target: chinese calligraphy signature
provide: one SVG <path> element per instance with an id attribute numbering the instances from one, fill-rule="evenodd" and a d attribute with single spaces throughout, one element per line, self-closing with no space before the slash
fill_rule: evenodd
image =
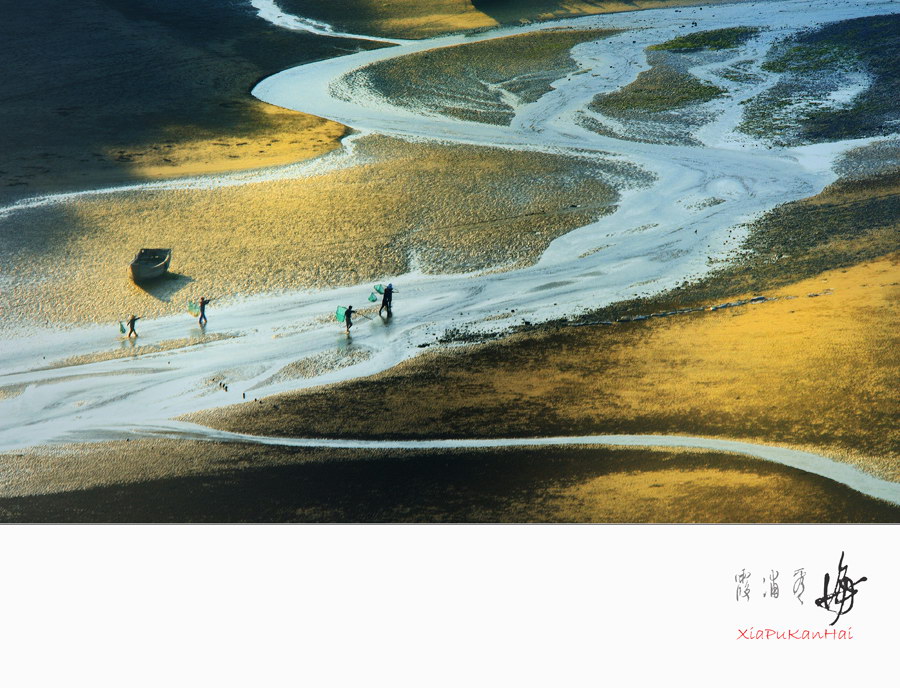
<path id="1" fill-rule="evenodd" d="M 842 615 L 847 613 L 853 608 L 854 598 L 858 591 L 856 587 L 859 583 L 866 581 L 868 577 L 862 577 L 854 582 L 847 574 L 848 566 L 844 565 L 844 552 L 842 553 L 839 561 L 838 572 L 834 582 L 833 590 L 829 592 L 830 575 L 826 573 L 824 577 L 823 596 L 815 600 L 816 605 L 829 611 L 833 611 L 836 615 L 833 621 L 829 625 L 833 626 Z"/>
<path id="2" fill-rule="evenodd" d="M 805 590 L 805 577 L 806 573 L 804 568 L 800 568 L 794 571 L 795 579 L 793 589 L 794 594 L 800 602 L 801 606 L 803 604 L 802 595 Z"/>

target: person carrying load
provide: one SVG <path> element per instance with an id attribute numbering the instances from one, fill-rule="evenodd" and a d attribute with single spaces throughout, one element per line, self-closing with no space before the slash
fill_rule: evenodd
<path id="1" fill-rule="evenodd" d="M 207 319 L 205 313 L 205 309 L 207 304 L 211 302 L 211 299 L 207 299 L 205 296 L 201 296 L 200 300 L 198 304 L 199 310 L 199 318 L 198 322 L 201 327 L 204 327 L 207 323 Z"/>
<path id="2" fill-rule="evenodd" d="M 133 314 L 126 322 L 128 329 L 127 337 L 130 338 L 133 334 L 135 338 L 138 336 L 135 330 L 135 326 L 136 320 L 140 319 L 140 317 Z"/>
<path id="3" fill-rule="evenodd" d="M 379 310 L 379 317 L 386 307 L 388 317 L 392 317 L 392 298 L 394 291 L 393 284 L 389 284 L 381 290 L 377 289 L 380 285 L 376 285 L 376 289 L 382 292 L 382 300 L 381 307 Z"/>

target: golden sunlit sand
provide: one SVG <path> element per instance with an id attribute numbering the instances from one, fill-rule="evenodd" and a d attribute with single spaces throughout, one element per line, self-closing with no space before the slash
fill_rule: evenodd
<path id="1" fill-rule="evenodd" d="M 6 261 L 20 275 L 12 290 L 0 293 L 0 307 L 6 327 L 18 323 L 69 323 L 118 320 L 133 312 L 145 317 L 182 312 L 188 298 L 241 296 L 283 290 L 348 285 L 417 268 L 430 272 L 462 272 L 489 268 L 514 269 L 533 263 L 554 238 L 613 210 L 617 193 L 597 177 L 605 165 L 556 155 L 465 146 L 415 144 L 377 137 L 356 145 L 371 154 L 371 163 L 305 178 L 265 182 L 206 190 L 146 191 L 81 198 L 61 205 L 20 212 L 1 220 L 11 245 Z M 140 288 L 128 279 L 126 267 L 141 246 L 173 247 L 170 275 Z M 510 178 L 509 169 L 516 169 L 518 182 Z"/>
<path id="2" fill-rule="evenodd" d="M 766 294 L 776 300 L 736 308 L 606 326 L 571 328 L 513 337 L 510 341 L 420 357 L 375 377 L 278 397 L 279 409 L 239 406 L 192 415 L 189 419 L 223 429 L 267 435 L 394 437 L 491 437 L 573 435 L 602 433 L 703 435 L 807 448 L 853 464 L 883 478 L 900 481 L 900 445 L 895 421 L 898 408 L 894 372 L 900 362 L 896 328 L 899 275 L 896 255 L 850 268 L 832 271 Z M 390 407 L 391 414 L 373 416 L 364 410 Z"/>
<path id="3" fill-rule="evenodd" d="M 696 456 L 693 452 L 684 454 L 648 452 L 648 459 L 660 461 L 661 468 L 615 472 L 548 489 L 545 501 L 547 508 L 544 518 L 549 522 L 585 522 L 598 523 L 637 522 L 712 523 L 719 522 L 742 523 L 828 522 L 844 517 L 836 512 L 832 495 L 821 488 L 826 481 L 800 477 L 794 471 L 782 471 L 767 465 L 744 465 L 740 470 L 734 467 L 735 457 L 724 454 L 707 453 L 705 465 L 684 465 L 684 456 Z"/>
<path id="4" fill-rule="evenodd" d="M 238 103 L 234 109 L 240 111 L 241 126 L 213 128 L 186 123 L 170 124 L 135 144 L 119 130 L 101 145 L 95 143 L 91 150 L 78 150 L 72 143 L 66 148 L 34 140 L 28 156 L 19 155 L 4 162 L 4 169 L 0 175 L 0 202 L 7 194 L 12 199 L 67 191 L 95 189 L 143 182 L 259 169 L 298 162 L 322 155 L 338 148 L 348 129 L 342 124 L 303 113 L 294 112 L 256 101 Z"/>
<path id="5" fill-rule="evenodd" d="M 123 164 L 123 169 L 131 178 L 150 180 L 204 175 L 284 165 L 316 157 L 340 147 L 340 140 L 349 132 L 345 126 L 336 122 L 258 102 L 247 105 L 249 119 L 258 122 L 256 127 L 229 135 L 186 126 L 173 126 L 163 131 L 159 142 L 143 147 L 113 147 L 105 150 L 109 158 Z"/>
<path id="6" fill-rule="evenodd" d="M 432 352 L 373 377 L 192 414 L 186 420 L 259 435 L 392 438 L 523 437 L 609 433 L 702 435 L 809 449 L 899 483 L 897 296 L 900 281 L 896 210 L 900 180 L 897 172 L 837 183 L 814 198 L 780 206 L 752 225 L 745 257 L 677 293 L 606 307 L 605 313 L 659 312 L 684 303 L 710 305 L 765 293 L 765 302 L 608 325 L 573 322 L 528 326 L 504 341 Z M 421 143 L 370 136 L 354 142 L 366 163 L 344 170 L 336 153 L 330 171 L 307 177 L 212 189 L 115 193 L 12 214 L 0 220 L 6 264 L 17 276 L 12 288 L 0 291 L 0 328 L 115 321 L 135 312 L 146 318 L 181 312 L 187 299 L 212 295 L 215 307 L 233 297 L 361 283 L 414 270 L 446 273 L 519 268 L 534 263 L 553 239 L 614 209 L 619 194 L 607 179 L 642 182 L 623 166 L 547 154 Z M 723 452 L 604 447 L 412 452 L 313 450 L 168 439 L 38 448 L 0 456 L 0 516 L 4 520 L 550 521 L 593 522 L 897 522 L 899 510 L 818 476 Z M 296 60 L 310 61 L 374 45 L 251 26 L 260 19 L 222 14 L 222 25 L 201 49 L 162 22 L 128 60 L 129 69 L 169 54 L 143 100 L 120 102 L 89 86 L 117 60 L 115 40 L 99 56 L 85 50 L 86 72 L 74 91 L 48 89 L 13 112 L 23 122 L 42 112 L 30 149 L 0 174 L 9 199 L 55 190 L 257 169 L 297 162 L 338 149 L 349 129 L 338 123 L 253 101 L 248 90 L 259 78 Z M 509 121 L 509 94 L 530 102 L 573 65 L 567 51 L 575 43 L 604 33 L 561 31 L 438 50 L 373 66 L 367 73 L 387 96 L 428 109 L 432 95 L 457 86 L 460 102 L 438 102 L 440 112 L 475 121 Z M 329 11 L 342 18 L 338 28 L 384 36 L 419 37 L 557 17 L 693 4 L 679 1 L 613 2 L 526 0 L 506 4 L 460 0 L 314 0 L 300 5 L 284 0 L 284 10 L 330 21 Z M 671 108 L 717 96 L 712 89 L 656 66 L 632 84 L 596 102 L 607 114 Z M 368 360 L 375 350 L 351 346 L 287 363 L 261 385 L 305 378 Z M 140 340 L 53 363 L 54 368 L 153 354 L 233 336 L 226 332 L 143 345 Z M 131 284 L 124 268 L 141 246 L 173 247 L 172 275 L 144 289 Z M 264 376 L 254 363 L 238 371 L 218 370 L 196 386 L 199 397 L 219 393 L 226 382 Z M 77 21 L 119 27 L 124 18 L 92 9 Z M 17 398 L 29 388 L 12 383 L 0 388 L 0 399 Z M 80 64 L 56 78 L 65 86 Z M 50 122 L 70 123 L 59 138 Z"/>
<path id="7" fill-rule="evenodd" d="M 22 156 L 7 162 L 5 173 L 12 181 L 1 190 L 27 196 L 77 189 L 92 189 L 151 181 L 258 169 L 298 162 L 319 156 L 338 148 L 348 129 L 342 124 L 303 113 L 290 111 L 257 101 L 236 105 L 244 121 L 238 127 L 214 129 L 185 123 L 167 125 L 136 145 L 123 136 L 110 136 L 111 142 L 88 152 L 44 146 L 35 140 L 35 149 L 52 148 L 53 152 L 43 153 L 43 166 L 28 165 L 30 158 Z"/>
<path id="8" fill-rule="evenodd" d="M 900 516 L 900 507 L 887 505 L 818 476 L 733 454 L 699 451 L 604 447 L 415 452 L 324 450 L 179 440 L 136 440 L 40 449 L 0 456 L 0 520 L 34 522 L 196 522 L 610 522 L 711 523 L 776 522 L 895 522 Z"/>
<path id="9" fill-rule="evenodd" d="M 464 120 L 509 125 L 515 112 L 509 101 L 534 102 L 551 89 L 551 84 L 575 70 L 578 66 L 570 53 L 576 45 L 606 38 L 618 32 L 611 30 L 559 30 L 536 32 L 420 52 L 372 64 L 351 74 L 353 78 L 363 77 L 368 85 L 388 99 L 403 106 Z"/>
<path id="10" fill-rule="evenodd" d="M 333 22 L 344 29 L 386 37 L 423 38 L 443 33 L 489 28 L 502 24 L 517 24 L 583 15 L 633 11 L 665 7 L 676 7 L 700 4 L 693 0 L 643 0 L 621 1 L 563 0 L 517 0 L 513 2 L 472 2 L 468 0 L 330 0 L 302 1 L 290 0 L 282 5 L 290 11 L 295 11 L 302 16 L 311 16 Z M 709 0 L 702 5 L 714 5 L 724 0 Z"/>
<path id="11" fill-rule="evenodd" d="M 278 28 L 254 14 L 249 3 L 221 3 L 208 0 L 186 3 L 164 0 L 136 3 L 125 0 L 81 3 L 75 6 L 62 0 L 45 0 L 40 3 L 19 3 L 4 14 L 0 29 L 0 56 L 8 74 L 0 89 L 0 161 L 0 204 L 49 193 L 82 190 L 146 180 L 258 168 L 303 160 L 335 148 L 346 129 L 340 124 L 261 103 L 249 93 L 259 80 L 292 65 L 339 56 L 353 50 L 381 47 L 379 42 L 330 38 Z"/>

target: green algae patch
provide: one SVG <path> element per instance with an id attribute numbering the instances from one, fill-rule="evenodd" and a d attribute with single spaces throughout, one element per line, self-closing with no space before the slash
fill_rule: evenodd
<path id="1" fill-rule="evenodd" d="M 900 119 L 900 103 L 896 96 L 900 83 L 900 15 L 861 18 L 838 22 L 794 36 L 773 46 L 762 68 L 781 76 L 773 87 L 746 102 L 744 118 L 737 130 L 776 144 L 789 146 L 886 135 L 897 132 L 896 122 Z"/>
<path id="2" fill-rule="evenodd" d="M 856 49 L 850 46 L 828 43 L 817 45 L 796 45 L 785 50 L 783 54 L 776 58 L 763 63 L 762 67 L 770 72 L 783 73 L 789 72 L 806 73 L 820 70 L 845 69 L 856 67 L 861 55 Z"/>
<path id="3" fill-rule="evenodd" d="M 615 116 L 631 110 L 647 112 L 663 112 L 706 102 L 724 95 L 727 91 L 663 64 L 659 64 L 644 72 L 640 73 L 634 82 L 615 92 L 595 96 L 589 108 L 601 113 Z"/>
<path id="4" fill-rule="evenodd" d="M 649 47 L 648 50 L 660 51 L 665 50 L 675 52 L 692 52 L 702 50 L 723 50 L 737 48 L 758 34 L 760 29 L 756 27 L 734 27 L 723 29 L 698 32 L 678 37 L 669 41 Z"/>
<path id="5" fill-rule="evenodd" d="M 564 77 L 579 66 L 569 53 L 576 45 L 609 37 L 619 32 L 608 30 L 561 30 L 526 34 L 431 50 L 374 64 L 351 73 L 350 80 L 363 78 L 367 85 L 389 100 L 423 111 L 463 120 L 508 126 L 513 117 L 515 105 L 534 102 L 550 90 L 553 82 Z"/>

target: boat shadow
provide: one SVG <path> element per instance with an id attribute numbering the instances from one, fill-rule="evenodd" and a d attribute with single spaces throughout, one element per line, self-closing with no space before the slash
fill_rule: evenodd
<path id="1" fill-rule="evenodd" d="M 195 280 L 194 278 L 182 274 L 168 272 L 157 279 L 139 284 L 133 283 L 135 288 L 160 301 L 168 303 L 182 290 Z"/>

